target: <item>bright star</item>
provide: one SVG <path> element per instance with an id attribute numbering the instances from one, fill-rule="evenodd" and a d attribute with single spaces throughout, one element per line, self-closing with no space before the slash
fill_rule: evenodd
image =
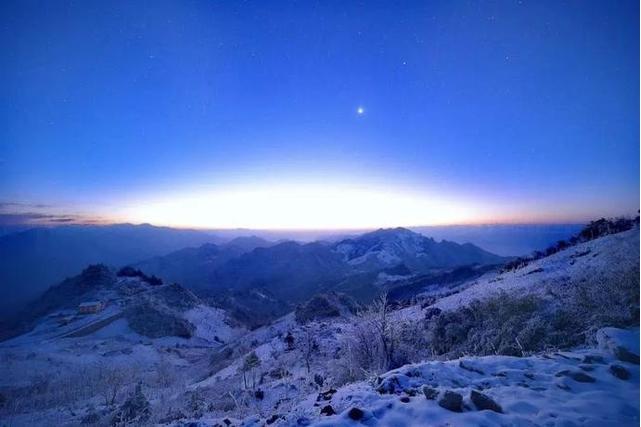
<path id="1" fill-rule="evenodd" d="M 357 110 L 357 114 L 359 115 L 363 115 L 365 111 L 363 107 L 358 107 Z"/>

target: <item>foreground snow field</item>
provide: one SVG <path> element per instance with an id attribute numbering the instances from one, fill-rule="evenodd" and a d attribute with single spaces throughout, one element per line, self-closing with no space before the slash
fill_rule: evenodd
<path id="1" fill-rule="evenodd" d="M 437 361 L 408 365 L 380 376 L 372 381 L 353 384 L 312 397 L 279 420 L 276 425 L 313 425 L 317 427 L 366 425 L 373 426 L 628 426 L 639 426 L 639 330 L 627 331 L 608 328 L 599 333 L 609 338 L 601 340 L 600 347 L 577 349 L 573 351 L 538 355 L 522 358 L 502 356 L 469 357 L 443 362 Z M 636 362 L 620 360 L 615 353 L 622 348 L 637 356 Z M 242 425 L 263 425 L 260 420 L 245 420 Z M 318 413 L 338 413 L 324 418 Z"/>
<path id="2" fill-rule="evenodd" d="M 639 366 L 617 360 L 612 354 L 594 349 L 584 349 L 575 351 L 521 358 L 502 356 L 493 356 L 409 365 L 383 375 L 378 385 L 360 384 L 339 389 L 329 403 L 340 414 L 314 425 L 321 426 L 354 425 L 354 408 L 361 409 L 363 414 L 358 421 L 366 425 L 399 426 L 452 425 L 571 426 L 631 426 L 639 424 Z M 458 408 L 456 402 L 448 409 L 443 408 L 448 391 L 462 397 L 462 403 Z M 480 397 L 470 398 L 475 391 L 481 393 Z M 638 352 L 638 331 L 635 331 L 637 345 L 634 350 Z M 492 400 L 497 406 L 492 409 L 482 409 L 492 407 Z"/>

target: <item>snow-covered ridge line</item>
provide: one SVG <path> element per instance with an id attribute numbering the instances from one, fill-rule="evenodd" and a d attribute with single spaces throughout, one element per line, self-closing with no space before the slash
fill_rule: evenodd
<path id="1" fill-rule="evenodd" d="M 500 291 L 541 294 L 552 288 L 561 286 L 571 278 L 575 282 L 590 278 L 609 276 L 635 268 L 632 263 L 636 263 L 638 270 L 638 257 L 630 254 L 639 254 L 639 229 L 635 228 L 628 231 L 603 237 L 595 240 L 585 242 L 532 262 L 525 268 L 508 272 L 496 273 L 489 273 L 474 281 L 465 285 L 461 291 L 439 300 L 432 306 L 444 310 L 454 309 L 467 305 L 477 299 L 485 299 L 495 295 Z"/>

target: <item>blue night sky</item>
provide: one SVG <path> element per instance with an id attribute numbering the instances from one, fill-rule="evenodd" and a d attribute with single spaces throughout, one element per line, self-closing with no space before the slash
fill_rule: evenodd
<path id="1" fill-rule="evenodd" d="M 3 1 L 0 34 L 0 209 L 14 218 L 65 215 L 80 218 L 202 227 L 327 228 L 453 223 L 581 221 L 599 216 L 637 213 L 639 200 L 639 3 L 634 1 L 428 1 L 424 2 L 270 1 L 207 1 L 140 2 L 126 1 Z"/>

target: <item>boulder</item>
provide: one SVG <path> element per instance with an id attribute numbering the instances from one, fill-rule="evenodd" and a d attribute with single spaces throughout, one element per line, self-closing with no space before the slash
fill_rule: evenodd
<path id="1" fill-rule="evenodd" d="M 330 416 L 336 414 L 336 413 L 331 405 L 327 405 L 323 407 L 320 412 L 321 415 Z"/>
<path id="2" fill-rule="evenodd" d="M 599 355 L 585 355 L 583 359 L 583 363 L 586 364 L 605 364 L 605 361 L 603 357 Z"/>
<path id="3" fill-rule="evenodd" d="M 438 401 L 439 406 L 443 407 L 445 409 L 455 412 L 462 412 L 462 404 L 463 400 L 462 396 L 458 393 L 450 391 L 446 391 L 441 397 Z"/>
<path id="4" fill-rule="evenodd" d="M 322 392 L 319 393 L 316 400 L 319 401 L 323 400 L 326 401 L 331 400 L 332 396 L 336 393 L 336 389 L 332 388 L 329 389 L 329 390 Z"/>
<path id="5" fill-rule="evenodd" d="M 423 387 L 423 392 L 427 400 L 434 400 L 438 397 L 439 391 L 436 389 L 426 386 Z"/>
<path id="6" fill-rule="evenodd" d="M 616 377 L 622 380 L 628 380 L 631 376 L 630 372 L 624 367 L 620 365 L 616 364 L 612 364 L 609 368 L 610 373 Z"/>
<path id="7" fill-rule="evenodd" d="M 410 381 L 409 376 L 402 374 L 394 374 L 383 378 L 380 384 L 377 389 L 377 392 L 381 394 L 391 394 L 403 391 L 409 387 Z"/>
<path id="8" fill-rule="evenodd" d="M 470 399 L 479 410 L 490 410 L 499 413 L 504 413 L 500 405 L 499 405 L 492 399 L 488 396 L 475 390 L 471 390 Z"/>
<path id="9" fill-rule="evenodd" d="M 583 372 L 579 371 L 564 370 L 555 374 L 555 376 L 560 377 L 567 377 L 572 379 L 575 381 L 585 383 L 592 383 L 596 381 L 595 378 Z"/>
<path id="10" fill-rule="evenodd" d="M 612 354 L 618 359 L 622 361 L 634 364 L 639 364 L 639 336 L 638 331 L 627 330 L 608 327 L 610 328 L 603 328 L 597 331 L 596 336 L 597 343 L 600 348 Z"/>
<path id="11" fill-rule="evenodd" d="M 363 418 L 364 414 L 363 410 L 360 409 L 356 407 L 353 407 L 348 411 L 347 416 L 351 419 L 355 421 L 359 421 Z"/>
<path id="12" fill-rule="evenodd" d="M 271 416 L 271 417 L 266 420 L 266 424 L 269 425 L 273 424 L 281 417 L 277 414 L 275 414 Z"/>

